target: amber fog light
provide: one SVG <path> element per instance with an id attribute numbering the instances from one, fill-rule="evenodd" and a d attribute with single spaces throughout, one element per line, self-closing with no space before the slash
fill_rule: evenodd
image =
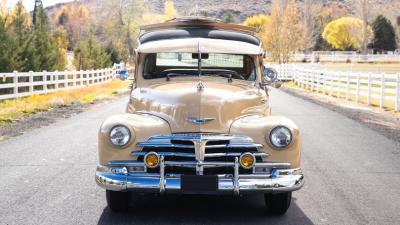
<path id="1" fill-rule="evenodd" d="M 243 153 L 240 157 L 239 161 L 241 166 L 242 167 L 246 169 L 252 168 L 254 165 L 256 161 L 256 160 L 253 154 L 249 153 Z"/>
<path id="2" fill-rule="evenodd" d="M 146 166 L 146 167 L 150 168 L 154 168 L 158 167 L 160 160 L 160 159 L 159 155 L 155 152 L 151 152 L 147 153 L 144 157 L 144 162 Z"/>

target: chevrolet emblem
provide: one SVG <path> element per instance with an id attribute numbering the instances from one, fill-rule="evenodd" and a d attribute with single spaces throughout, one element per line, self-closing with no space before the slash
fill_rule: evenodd
<path id="1" fill-rule="evenodd" d="M 211 121 L 215 120 L 215 118 L 200 118 L 192 117 L 188 117 L 187 120 L 193 123 L 198 124 L 204 124 Z"/>

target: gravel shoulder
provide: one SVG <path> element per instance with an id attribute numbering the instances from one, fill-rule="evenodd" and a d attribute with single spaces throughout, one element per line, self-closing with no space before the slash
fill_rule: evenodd
<path id="1" fill-rule="evenodd" d="M 349 118 L 361 123 L 374 130 L 378 132 L 384 136 L 392 140 L 396 141 L 400 141 L 400 112 L 396 112 L 387 110 L 383 110 L 376 107 L 370 107 L 341 99 L 339 99 L 299 89 L 290 88 L 286 87 L 281 87 L 281 90 L 292 95 L 322 106 L 339 113 Z"/>

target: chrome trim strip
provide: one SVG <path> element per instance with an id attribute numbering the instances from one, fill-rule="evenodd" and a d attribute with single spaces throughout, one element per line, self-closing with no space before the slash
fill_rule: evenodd
<path id="1" fill-rule="evenodd" d="M 161 156 L 160 163 L 160 192 L 161 194 L 165 192 L 165 167 L 164 156 Z"/>
<path id="2" fill-rule="evenodd" d="M 243 154 L 241 153 L 208 153 L 204 154 L 205 159 L 206 158 L 219 157 L 239 157 Z M 186 157 L 190 157 L 194 158 L 196 154 L 192 153 L 188 153 L 174 152 L 157 152 L 159 155 L 168 156 Z M 131 155 L 136 156 L 143 156 L 147 154 L 149 152 L 137 151 L 133 151 L 131 154 Z M 257 152 L 255 153 L 251 153 L 256 157 L 265 157 L 269 156 L 269 154 L 261 152 Z"/>
<path id="3" fill-rule="evenodd" d="M 204 142 L 206 143 L 210 141 L 228 141 L 231 143 L 224 145 L 207 145 L 206 148 L 249 148 L 253 147 L 260 148 L 264 146 L 261 144 L 254 143 L 253 139 L 249 137 L 241 135 L 230 135 L 218 134 L 196 133 L 178 133 L 180 134 L 166 135 L 154 136 L 150 137 L 147 141 L 137 143 L 137 147 L 165 147 L 188 148 L 194 148 L 195 142 Z M 179 141 L 189 141 L 193 142 L 193 145 L 175 144 L 170 143 L 174 140 Z"/>
<path id="4" fill-rule="evenodd" d="M 234 167 L 236 163 L 232 162 L 227 162 L 217 161 L 213 162 L 195 161 L 164 161 L 164 165 L 167 166 L 177 166 L 188 167 L 186 166 L 193 167 L 199 166 L 214 167 L 219 167 L 223 166 Z M 289 169 L 290 167 L 290 163 L 277 163 L 273 162 L 269 163 L 263 163 L 256 163 L 253 167 L 270 168 L 285 169 Z M 146 165 L 142 162 L 132 161 L 110 161 L 108 165 L 116 167 L 116 166 L 120 167 L 129 166 L 144 166 Z"/>
<path id="5" fill-rule="evenodd" d="M 168 147 L 173 148 L 194 148 L 194 145 L 175 144 L 167 143 L 158 143 L 144 142 L 140 142 L 135 146 L 141 147 L 145 147 L 164 148 Z M 207 149 L 226 148 L 261 148 L 264 146 L 261 144 L 257 144 L 251 143 L 249 144 L 236 144 L 216 145 L 206 145 L 205 148 Z"/>
<path id="6" fill-rule="evenodd" d="M 239 166 L 238 157 L 235 157 L 234 168 L 234 193 L 235 195 L 239 195 L 239 188 L 240 190 L 239 183 Z"/>

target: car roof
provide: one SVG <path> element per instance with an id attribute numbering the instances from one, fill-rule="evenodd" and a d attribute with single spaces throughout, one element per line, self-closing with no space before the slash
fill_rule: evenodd
<path id="1" fill-rule="evenodd" d="M 137 51 L 140 53 L 160 53 L 158 52 L 167 53 L 196 53 L 200 51 L 203 53 L 214 53 L 237 54 L 254 55 L 258 55 L 262 54 L 262 49 L 260 45 L 256 45 L 248 43 L 242 41 L 228 40 L 224 40 L 205 38 L 189 38 L 185 39 L 169 39 L 153 41 L 142 44 L 138 46 Z"/>

